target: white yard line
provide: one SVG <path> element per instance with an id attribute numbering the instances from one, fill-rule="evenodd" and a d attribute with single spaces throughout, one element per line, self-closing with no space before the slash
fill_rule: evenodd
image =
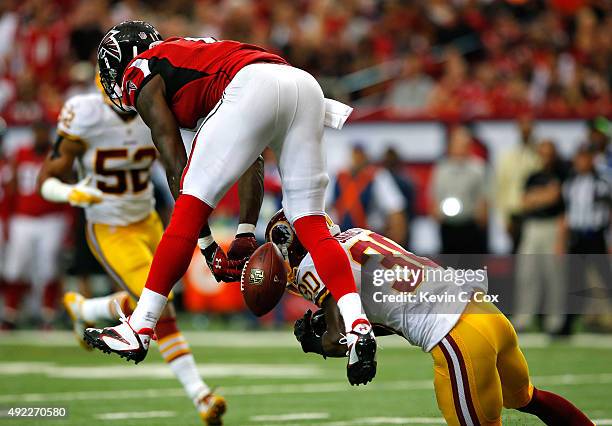
<path id="1" fill-rule="evenodd" d="M 313 420 L 321 420 L 326 419 L 330 417 L 330 413 L 312 412 L 306 413 L 293 413 L 274 415 L 262 415 L 252 416 L 249 421 L 258 422 L 279 422 L 290 421 Z"/>
<path id="2" fill-rule="evenodd" d="M 144 412 L 126 412 L 104 413 L 95 415 L 94 417 L 100 420 L 115 420 L 138 419 L 163 418 L 173 417 L 177 414 L 172 411 L 148 411 Z"/>
<path id="3" fill-rule="evenodd" d="M 0 376 L 42 375 L 49 378 L 57 378 L 81 380 L 120 380 L 124 379 L 131 380 L 135 379 L 144 380 L 170 379 L 175 376 L 165 363 L 149 363 L 137 368 L 129 364 L 81 366 L 59 365 L 52 362 L 21 362 L 0 362 Z M 322 377 L 324 370 L 316 365 L 307 364 L 231 363 L 208 363 L 206 364 L 198 364 L 198 369 L 202 376 L 209 378 L 241 377 L 248 378 L 313 378 Z"/>
<path id="4" fill-rule="evenodd" d="M 605 419 L 596 419 L 592 422 L 598 426 L 608 425 L 612 425 L 612 419 L 607 418 Z"/>
<path id="5" fill-rule="evenodd" d="M 285 331 L 189 331 L 184 334 L 192 347 L 265 348 L 297 348 L 297 342 L 289 329 Z M 38 331 L 19 331 L 3 334 L 0 339 L 0 346 L 76 347 L 74 336 L 70 331 L 64 331 L 42 332 Z M 594 334 L 580 334 L 571 337 L 565 344 L 573 347 L 594 348 L 612 348 L 612 335 Z M 552 341 L 547 335 L 538 333 L 521 333 L 519 339 L 521 347 L 528 348 L 547 347 Z M 411 346 L 403 339 L 397 336 L 389 336 L 378 339 L 382 350 L 387 347 L 392 348 L 403 348 L 415 350 L 421 349 Z"/>
<path id="6" fill-rule="evenodd" d="M 179 397 L 184 397 L 183 389 L 173 388 L 158 388 L 156 389 L 117 390 L 66 392 L 32 393 L 0 395 L 0 403 L 6 403 L 18 401 L 23 403 L 44 402 L 101 400 L 137 399 Z M 302 384 L 281 384 L 232 386 L 220 387 L 220 393 L 229 396 L 244 396 L 315 393 L 337 393 L 351 389 L 345 381 L 333 382 Z M 605 384 L 612 383 L 612 373 L 605 373 L 601 374 L 590 374 L 539 376 L 533 377 L 535 385 L 542 383 L 548 386 L 555 385 L 567 385 L 571 386 L 580 385 Z M 429 390 L 433 388 L 431 380 L 408 380 L 400 381 L 373 383 L 365 387 L 351 390 L 355 392 L 398 391 Z"/>

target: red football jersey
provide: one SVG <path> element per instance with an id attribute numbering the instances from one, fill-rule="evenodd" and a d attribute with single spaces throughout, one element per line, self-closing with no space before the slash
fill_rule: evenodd
<path id="1" fill-rule="evenodd" d="M 212 38 L 182 38 L 174 37 L 166 40 L 137 56 L 128 65 L 124 73 L 122 87 L 123 103 L 129 107 L 134 107 L 139 91 L 149 79 L 158 74 L 164 79 L 169 105 L 180 127 L 190 129 L 195 128 L 199 119 L 206 117 L 220 99 L 225 88 L 236 74 L 246 65 L 263 62 L 281 64 L 288 64 L 284 59 L 257 46 L 233 41 L 218 41 Z"/>
<path id="2" fill-rule="evenodd" d="M 64 211 L 66 207 L 62 204 L 50 202 L 42 198 L 37 191 L 37 179 L 43 163 L 48 153 L 37 153 L 32 147 L 20 148 L 15 155 L 16 175 L 16 191 L 13 198 L 14 206 L 11 213 L 32 216 L 41 216 L 50 213 L 54 213 Z"/>

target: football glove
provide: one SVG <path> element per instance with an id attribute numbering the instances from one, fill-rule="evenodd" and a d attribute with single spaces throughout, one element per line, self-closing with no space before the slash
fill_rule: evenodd
<path id="1" fill-rule="evenodd" d="M 237 260 L 245 258 L 249 258 L 258 247 L 257 242 L 253 233 L 240 233 L 242 234 L 237 234 L 235 238 L 232 242 L 228 251 L 227 257 L 232 260 Z"/>
<path id="2" fill-rule="evenodd" d="M 201 251 L 205 258 L 208 266 L 217 282 L 234 282 L 239 281 L 242 270 L 248 258 L 236 259 L 229 259 L 223 249 L 215 242 Z"/>
<path id="3" fill-rule="evenodd" d="M 314 334 L 318 337 L 322 337 L 327 330 L 327 326 L 325 318 L 324 309 L 319 309 L 312 315 L 311 322 L 312 327 Z"/>
<path id="4" fill-rule="evenodd" d="M 316 353 L 321 355 L 326 358 L 322 345 L 322 337 L 315 334 L 312 324 L 313 313 L 309 308 L 305 313 L 303 317 L 297 320 L 294 325 L 294 334 L 296 338 L 300 343 L 302 348 L 305 353 Z"/>
<path id="5" fill-rule="evenodd" d="M 68 195 L 68 201 L 72 206 L 79 207 L 87 207 L 102 202 L 103 193 L 99 189 L 87 186 L 83 184 L 76 184 L 72 189 Z"/>

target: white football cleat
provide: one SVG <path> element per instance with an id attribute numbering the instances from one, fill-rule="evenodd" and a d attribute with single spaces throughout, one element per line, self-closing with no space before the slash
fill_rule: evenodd
<path id="1" fill-rule="evenodd" d="M 376 358 L 376 354 L 377 346 L 372 327 L 367 319 L 361 318 L 354 321 L 352 325 L 352 330 L 347 333 L 346 340 L 348 351 L 347 376 L 351 385 L 355 385 L 366 384 L 372 380 L 376 374 L 377 363 Z"/>
<path id="2" fill-rule="evenodd" d="M 115 353 L 128 361 L 133 360 L 137 364 L 146 358 L 150 341 L 154 336 L 154 331 L 150 328 L 143 328 L 139 330 L 134 330 L 129 323 L 129 318 L 126 318 L 117 303 L 117 308 L 120 316 L 121 324 L 113 327 L 107 327 L 102 329 L 88 328 L 84 331 L 84 339 L 89 345 L 106 353 Z"/>
<path id="3" fill-rule="evenodd" d="M 93 349 L 84 341 L 83 335 L 86 328 L 94 326 L 93 324 L 86 322 L 82 317 L 82 305 L 85 299 L 81 294 L 74 292 L 66 292 L 63 297 L 63 304 L 67 312 L 71 319 L 75 336 L 80 346 L 89 351 Z"/>
<path id="4" fill-rule="evenodd" d="M 222 417 L 226 411 L 227 407 L 226 401 L 222 396 L 216 395 L 211 392 L 208 393 L 195 401 L 199 415 L 203 422 L 208 426 L 219 426 L 223 424 Z"/>

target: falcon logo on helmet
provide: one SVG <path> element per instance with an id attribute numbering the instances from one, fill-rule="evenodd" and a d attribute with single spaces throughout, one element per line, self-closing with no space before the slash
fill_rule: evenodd
<path id="1" fill-rule="evenodd" d="M 121 61 L 121 52 L 118 41 L 114 36 L 120 32 L 117 30 L 111 29 L 103 39 L 100 45 L 98 55 L 99 58 L 102 59 L 109 55 L 116 59 L 117 61 Z"/>
<path id="2" fill-rule="evenodd" d="M 99 69 L 100 81 L 105 92 L 114 105 L 123 111 L 127 111 L 122 102 L 122 82 L 124 71 L 133 58 L 161 42 L 162 38 L 158 31 L 151 25 L 143 21 L 125 21 L 111 28 L 103 38 L 98 48 L 97 56 Z"/>

